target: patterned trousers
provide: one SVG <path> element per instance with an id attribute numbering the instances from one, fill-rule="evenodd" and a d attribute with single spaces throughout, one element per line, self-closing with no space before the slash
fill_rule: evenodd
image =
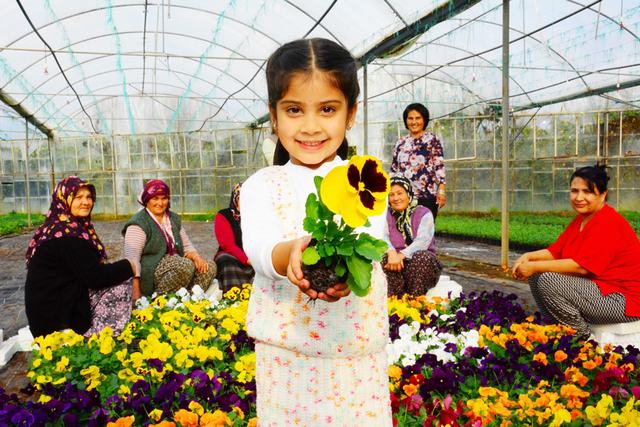
<path id="1" fill-rule="evenodd" d="M 434 253 L 427 251 L 418 251 L 413 254 L 411 259 L 404 259 L 404 269 L 400 272 L 384 269 L 388 283 L 388 295 L 401 297 L 405 294 L 416 296 L 425 295 L 427 291 L 435 286 L 439 279 L 441 272 L 442 266 Z M 387 255 L 385 254 L 382 260 L 382 266 L 386 265 L 387 261 Z"/>
<path id="2" fill-rule="evenodd" d="M 209 288 L 217 272 L 216 263 L 208 260 L 209 268 L 206 273 L 201 273 L 196 270 L 195 265 L 190 259 L 177 255 L 167 256 L 163 257 L 156 267 L 154 274 L 154 286 L 156 292 L 161 293 L 175 292 L 181 288 L 191 289 L 193 286 L 198 285 L 205 291 Z"/>
<path id="3" fill-rule="evenodd" d="M 529 280 L 530 289 L 537 304 L 542 314 L 551 318 L 560 323 L 575 329 L 578 337 L 587 338 L 590 333 L 589 324 L 603 324 L 631 322 L 640 320 L 640 318 L 627 316 L 625 314 L 626 299 L 621 293 L 615 293 L 603 296 L 597 284 L 586 278 L 550 272 L 532 275 Z"/>

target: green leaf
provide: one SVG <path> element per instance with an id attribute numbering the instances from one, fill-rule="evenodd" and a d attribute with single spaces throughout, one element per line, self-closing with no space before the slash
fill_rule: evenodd
<path id="1" fill-rule="evenodd" d="M 351 278 L 353 287 L 349 285 L 350 289 L 355 292 L 354 287 L 360 290 L 368 290 L 370 284 L 372 268 L 371 262 L 355 254 L 354 255 L 346 258 L 345 259 L 349 273 L 348 284 Z"/>
<path id="2" fill-rule="evenodd" d="M 315 231 L 318 225 L 318 221 L 315 219 L 310 217 L 306 217 L 303 221 L 303 227 L 305 231 L 312 233 Z"/>
<path id="3" fill-rule="evenodd" d="M 314 176 L 314 184 L 316 188 L 316 192 L 319 196 L 320 193 L 320 190 L 321 184 L 323 180 L 323 177 L 319 176 Z"/>
<path id="4" fill-rule="evenodd" d="M 310 193 L 307 198 L 305 205 L 305 209 L 306 217 L 308 218 L 319 219 L 319 206 L 318 202 L 317 197 L 314 193 Z"/>
<path id="5" fill-rule="evenodd" d="M 360 237 L 355 243 L 355 249 L 358 254 L 369 260 L 376 261 L 380 261 L 383 255 L 387 251 L 388 247 L 387 243 L 381 240 L 376 239 L 365 233 L 361 233 Z"/>
<path id="6" fill-rule="evenodd" d="M 338 225 L 332 220 L 328 222 L 327 226 L 327 230 L 326 234 L 328 239 L 335 239 L 335 238 L 340 236 L 340 231 L 339 233 Z"/>
<path id="7" fill-rule="evenodd" d="M 354 254 L 354 247 L 353 242 L 348 242 L 342 241 L 337 247 L 337 253 L 342 256 L 349 257 Z"/>
<path id="8" fill-rule="evenodd" d="M 320 260 L 320 256 L 317 251 L 315 247 L 307 247 L 304 251 L 302 257 L 302 262 L 307 265 L 311 265 L 315 264 Z"/>
<path id="9" fill-rule="evenodd" d="M 326 256 L 331 256 L 335 254 L 336 252 L 336 247 L 330 244 L 326 244 L 325 247 Z"/>
<path id="10" fill-rule="evenodd" d="M 352 274 L 349 274 L 348 278 L 347 279 L 347 284 L 352 292 L 356 295 L 360 297 L 363 297 L 367 295 L 369 291 L 369 288 L 364 289 L 360 288 L 359 284 L 358 284 L 354 281 L 356 280 Z"/>
<path id="11" fill-rule="evenodd" d="M 342 277 L 347 271 L 346 266 L 343 261 L 339 261 L 341 262 L 338 262 L 335 268 L 335 273 L 338 277 Z"/>

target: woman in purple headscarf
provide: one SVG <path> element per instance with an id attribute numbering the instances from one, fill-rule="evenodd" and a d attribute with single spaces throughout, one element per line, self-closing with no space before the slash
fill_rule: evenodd
<path id="1" fill-rule="evenodd" d="M 107 257 L 104 246 L 97 235 L 91 221 L 91 213 L 96 197 L 95 186 L 75 176 L 71 176 L 60 181 L 53 192 L 51 205 L 44 222 L 36 231 L 30 242 L 26 255 L 27 273 L 25 288 L 25 303 L 27 319 L 33 336 L 45 335 L 58 330 L 71 329 L 78 333 L 88 336 L 109 325 L 117 336 L 129 319 L 131 311 L 131 290 L 127 280 L 134 274 L 133 263 L 125 259 L 110 264 L 106 262 Z"/>
<path id="2" fill-rule="evenodd" d="M 170 189 L 164 181 L 155 178 L 145 184 L 138 201 L 144 208 L 135 214 L 124 226 L 122 232 L 125 238 L 124 247 L 124 256 L 133 260 L 139 273 L 133 279 L 133 297 L 135 301 L 142 295 L 150 296 L 155 292 L 161 293 L 173 292 L 183 287 L 189 289 L 198 284 L 203 290 L 207 290 L 216 274 L 216 264 L 212 261 L 207 261 L 199 255 L 182 226 L 180 216 L 170 210 Z"/>

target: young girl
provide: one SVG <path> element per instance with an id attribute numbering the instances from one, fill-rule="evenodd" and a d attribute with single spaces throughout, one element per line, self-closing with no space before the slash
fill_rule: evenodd
<path id="1" fill-rule="evenodd" d="M 241 193 L 243 243 L 247 254 L 256 271 L 247 317 L 247 330 L 256 341 L 257 410 L 260 426 L 302 425 L 309 426 L 392 426 L 385 347 L 388 335 L 388 319 L 386 299 L 386 281 L 379 263 L 374 263 L 370 294 L 361 298 L 351 294 L 344 283 L 318 294 L 311 290 L 301 271 L 301 254 L 310 241 L 302 226 L 307 195 L 315 191 L 313 176 L 324 176 L 335 166 L 345 164 L 347 145 L 345 134 L 354 122 L 359 91 L 355 61 L 348 51 L 331 41 L 320 38 L 289 42 L 275 51 L 267 62 L 268 101 L 274 131 L 278 138 L 274 166 L 260 170 L 246 181 Z M 384 215 L 370 218 L 371 226 L 363 230 L 379 238 L 383 236 Z M 309 297 L 318 299 L 308 304 Z"/>

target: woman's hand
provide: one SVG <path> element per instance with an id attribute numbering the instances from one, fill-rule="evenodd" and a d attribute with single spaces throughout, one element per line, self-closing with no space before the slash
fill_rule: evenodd
<path id="1" fill-rule="evenodd" d="M 436 203 L 438 207 L 438 208 L 442 208 L 445 206 L 446 202 L 446 194 L 443 192 L 442 192 L 439 190 L 436 195 Z"/>
<path id="2" fill-rule="evenodd" d="M 350 290 L 345 283 L 339 283 L 327 289 L 326 292 L 317 292 L 310 287 L 310 282 L 304 278 L 302 270 L 302 254 L 309 244 L 312 236 L 306 236 L 292 241 L 287 268 L 287 278 L 312 300 L 319 299 L 329 302 L 334 302 L 345 296 L 349 295 Z"/>
<path id="3" fill-rule="evenodd" d="M 387 252 L 387 264 L 383 267 L 390 271 L 394 271 L 399 272 L 403 270 L 404 266 L 404 262 L 405 257 L 403 253 L 398 252 L 394 249 L 392 249 Z"/>
<path id="4" fill-rule="evenodd" d="M 140 278 L 138 277 L 134 277 L 132 281 L 132 304 L 135 308 L 135 305 L 136 301 L 142 297 L 142 295 L 140 285 Z"/>
<path id="5" fill-rule="evenodd" d="M 204 273 L 208 272 L 209 268 L 209 265 L 205 259 L 201 257 L 198 253 L 194 252 L 190 252 L 185 254 L 185 257 L 191 260 L 195 265 L 196 270 L 200 273 Z"/>
<path id="6" fill-rule="evenodd" d="M 512 276 L 517 279 L 526 280 L 530 277 L 537 272 L 534 265 L 534 262 L 530 261 L 525 261 L 513 266 Z"/>
<path id="7" fill-rule="evenodd" d="M 522 277 L 519 277 L 521 273 L 517 271 L 519 271 L 521 265 L 527 263 L 531 260 L 530 257 L 530 253 L 528 252 L 520 256 L 515 262 L 512 268 L 512 277 L 518 279 Z"/>

